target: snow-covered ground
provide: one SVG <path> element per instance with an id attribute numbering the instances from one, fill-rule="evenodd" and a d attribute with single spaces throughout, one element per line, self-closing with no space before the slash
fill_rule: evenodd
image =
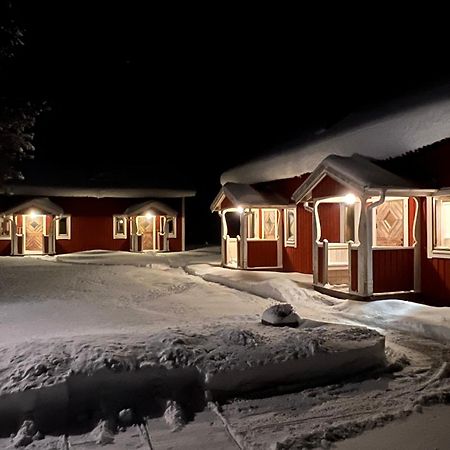
<path id="1" fill-rule="evenodd" d="M 301 317 L 316 321 L 374 327 L 385 335 L 389 369 L 320 386 L 312 386 L 299 392 L 285 392 L 281 382 L 261 398 L 250 398 L 224 402 L 218 410 L 213 404 L 210 410 L 191 418 L 183 433 L 194 442 L 193 434 L 210 434 L 212 442 L 218 442 L 218 448 L 326 448 L 345 438 L 352 438 L 338 444 L 336 448 L 375 448 L 418 448 L 428 434 L 421 432 L 422 442 L 406 431 L 420 428 L 434 414 L 450 416 L 450 406 L 423 406 L 448 402 L 450 398 L 450 381 L 449 308 L 431 308 L 397 300 L 363 303 L 334 299 L 310 290 L 311 276 L 265 272 L 245 272 L 220 268 L 218 250 L 202 249 L 182 254 L 133 255 L 119 252 L 87 252 L 55 258 L 0 258 L 0 370 L 3 393 L 25 390 L 20 402 L 21 407 L 36 403 L 35 388 L 60 383 L 70 374 L 87 372 L 94 374 L 106 366 L 115 373 L 125 367 L 132 371 L 143 361 L 165 361 L 170 365 L 210 345 L 205 354 L 223 369 L 222 361 L 227 360 L 227 352 L 234 355 L 229 361 L 239 361 L 234 345 L 246 350 L 240 363 L 251 360 L 260 351 L 274 360 L 283 361 L 302 330 L 271 329 L 274 334 L 268 341 L 273 343 L 286 334 L 288 344 L 266 350 L 258 344 L 261 314 L 267 307 L 279 301 L 292 303 Z M 155 450 L 183 445 L 183 438 L 171 438 L 170 431 L 159 430 L 160 418 L 150 419 Z M 113 448 L 136 448 L 139 433 L 131 428 L 118 436 Z M 315 345 L 302 336 L 307 351 L 317 350 L 323 343 L 320 338 Z M 448 430 L 428 440 L 438 449 Z M 140 384 L 124 376 L 122 380 L 123 391 Z M 0 416 L 8 405 L 8 396 L 0 396 Z M 404 430 L 401 445 L 396 440 L 397 423 Z M 52 414 L 58 416 L 58 402 L 53 401 Z M 199 359 L 195 370 L 205 375 Z M 254 382 L 265 371 L 255 370 Z M 0 440 L 0 447 L 9 445 L 9 439 Z M 377 428 L 381 427 L 384 439 L 380 441 Z M 233 373 L 228 379 L 240 384 Z M 158 342 L 166 349 L 153 349 Z M 101 382 L 96 392 L 105 392 Z M 75 435 L 70 441 L 74 445 L 79 440 Z M 169 338 L 172 332 L 184 336 Z M 343 341 L 352 341 L 350 332 Z M 205 338 L 212 333 L 216 337 L 211 340 Z M 141 448 L 150 448 L 140 441 Z"/>

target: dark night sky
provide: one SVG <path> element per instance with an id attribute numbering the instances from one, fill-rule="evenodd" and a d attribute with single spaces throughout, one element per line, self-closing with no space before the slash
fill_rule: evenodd
<path id="1" fill-rule="evenodd" d="M 402 36 L 397 40 L 366 39 L 361 34 L 366 24 L 361 24 L 360 30 L 348 30 L 342 22 L 337 29 L 326 29 L 325 23 L 311 31 L 311 18 L 304 14 L 289 22 L 273 17 L 269 20 L 235 11 L 181 10 L 172 4 L 167 12 L 151 9 L 148 2 L 73 2 L 70 7 L 64 2 L 17 2 L 17 18 L 26 28 L 25 45 L 14 61 L 15 71 L 4 80 L 23 98 L 47 100 L 52 110 L 40 118 L 36 131 L 36 159 L 23 171 L 31 178 L 52 168 L 52 172 L 69 169 L 82 176 L 113 169 L 137 166 L 148 169 L 151 184 L 180 184 L 198 189 L 198 199 L 191 202 L 191 217 L 195 214 L 199 232 L 191 234 L 191 242 L 217 238 L 217 221 L 211 219 L 208 208 L 218 189 L 221 172 L 303 134 L 328 126 L 351 112 L 391 98 L 448 81 L 450 72 L 444 60 L 434 58 L 423 42 L 416 43 Z"/>

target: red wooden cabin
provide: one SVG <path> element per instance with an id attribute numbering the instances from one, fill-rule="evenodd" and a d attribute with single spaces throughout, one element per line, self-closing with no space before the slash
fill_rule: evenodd
<path id="1" fill-rule="evenodd" d="M 225 267 L 245 269 L 264 269 L 294 271 L 305 273 L 312 273 L 312 248 L 311 243 L 312 215 L 302 207 L 294 204 L 291 199 L 292 194 L 301 184 L 305 177 L 294 177 L 289 179 L 279 180 L 251 185 L 235 183 L 226 183 L 222 188 L 211 205 L 211 210 L 219 212 L 221 219 L 222 262 Z"/>
<path id="2" fill-rule="evenodd" d="M 185 247 L 185 198 L 195 195 L 193 191 L 150 189 L 79 189 L 48 187 L 10 186 L 0 200 L 0 255 L 56 254 L 98 249 L 130 251 L 183 251 Z"/>

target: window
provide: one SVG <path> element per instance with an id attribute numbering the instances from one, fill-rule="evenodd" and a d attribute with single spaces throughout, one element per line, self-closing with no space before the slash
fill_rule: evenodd
<path id="1" fill-rule="evenodd" d="M 374 209 L 373 245 L 380 247 L 401 247 L 408 246 L 408 228 L 407 199 L 388 199 L 383 203 Z"/>
<path id="2" fill-rule="evenodd" d="M 114 239 L 126 239 L 127 237 L 127 216 L 116 215 L 114 216 L 113 217 L 113 235 Z"/>
<path id="3" fill-rule="evenodd" d="M 247 223 L 248 229 L 247 231 L 248 235 L 248 239 L 259 239 L 260 235 L 259 230 L 259 211 L 257 210 L 250 210 L 247 217 Z"/>
<path id="4" fill-rule="evenodd" d="M 168 217 L 166 218 L 167 222 L 168 238 L 176 238 L 177 233 L 176 226 L 176 217 Z"/>
<path id="5" fill-rule="evenodd" d="M 450 253 L 450 197 L 442 197 L 433 199 L 432 206 L 432 210 L 433 216 L 432 221 L 433 237 L 432 244 L 433 248 L 439 252 L 446 252 Z"/>
<path id="6" fill-rule="evenodd" d="M 70 239 L 71 235 L 71 217 L 68 215 L 64 215 L 57 219 L 56 222 L 56 239 Z"/>
<path id="7" fill-rule="evenodd" d="M 262 209 L 262 239 L 267 240 L 278 240 L 278 210 L 274 209 Z"/>
<path id="8" fill-rule="evenodd" d="M 10 218 L 8 217 L 0 217 L 0 239 L 4 240 L 8 240 L 11 239 L 11 225 Z"/>
<path id="9" fill-rule="evenodd" d="M 297 226 L 296 213 L 296 208 L 290 208 L 284 210 L 284 226 L 285 236 L 284 243 L 285 247 L 296 247 Z"/>

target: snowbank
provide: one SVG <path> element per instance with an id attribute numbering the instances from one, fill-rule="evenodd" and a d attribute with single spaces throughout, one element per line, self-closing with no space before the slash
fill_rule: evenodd
<path id="1" fill-rule="evenodd" d="M 253 323 L 237 326 L 218 326 L 194 330 L 177 328 L 150 335 L 132 335 L 75 338 L 64 341 L 37 341 L 0 348 L 0 384 L 1 388 L 0 423 L 4 427 L 16 423 L 32 410 L 39 420 L 39 414 L 57 416 L 61 421 L 67 408 L 78 411 L 106 409 L 110 404 L 117 410 L 128 408 L 148 413 L 141 404 L 143 398 L 147 398 L 148 407 L 152 407 L 161 399 L 186 401 L 186 395 L 194 396 L 187 403 L 198 403 L 207 391 L 210 398 L 239 395 L 244 392 L 308 382 L 316 384 L 335 380 L 385 366 L 384 337 L 374 331 L 364 328 L 308 322 L 301 328 L 276 328 Z"/>
<path id="2" fill-rule="evenodd" d="M 199 276 L 205 280 L 263 297 L 292 304 L 299 315 L 315 320 L 367 326 L 378 329 L 395 330 L 441 341 L 450 341 L 450 307 L 433 307 L 401 300 L 380 300 L 369 302 L 336 299 L 317 292 L 312 289 L 312 279 L 307 275 L 292 273 L 257 272 L 240 271 L 200 264 L 189 266 L 185 268 L 188 273 Z"/>

